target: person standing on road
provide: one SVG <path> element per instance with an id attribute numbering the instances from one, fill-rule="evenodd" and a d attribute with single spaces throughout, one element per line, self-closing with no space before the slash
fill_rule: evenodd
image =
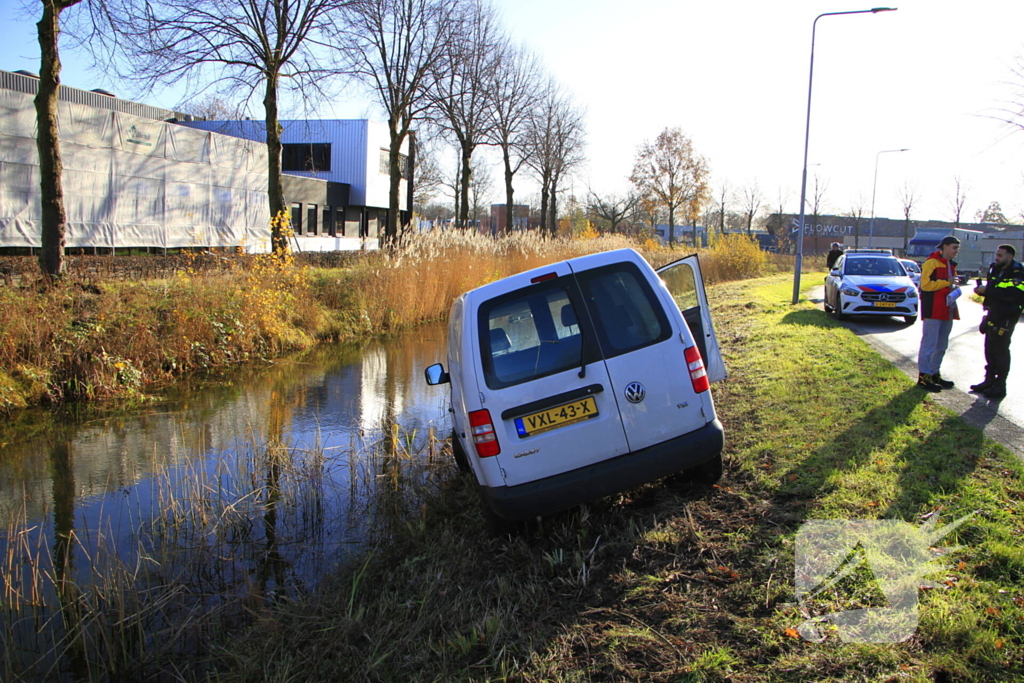
<path id="1" fill-rule="evenodd" d="M 943 379 L 940 373 L 940 367 L 946 351 L 953 321 L 959 318 L 955 300 L 959 294 L 955 258 L 959 253 L 960 242 L 955 236 L 947 236 L 942 239 L 937 248 L 922 265 L 920 307 L 922 322 L 922 336 L 918 359 L 919 375 L 917 386 L 929 391 L 937 392 L 954 386 L 953 382 Z"/>
<path id="2" fill-rule="evenodd" d="M 839 243 L 833 242 L 830 250 L 827 254 L 826 261 L 826 266 L 827 270 L 831 271 L 839 257 L 843 254 Z"/>
<path id="3" fill-rule="evenodd" d="M 1012 245 L 1004 244 L 997 248 L 994 263 L 990 266 L 987 277 L 988 284 L 976 286 L 974 292 L 984 297 L 985 316 L 979 330 L 986 335 L 984 346 L 986 363 L 985 378 L 981 383 L 971 386 L 971 390 L 990 398 L 1000 399 L 1006 396 L 1006 382 L 1010 366 L 1010 343 L 1014 328 L 1024 308 L 1024 265 L 1014 260 L 1015 250 Z"/>

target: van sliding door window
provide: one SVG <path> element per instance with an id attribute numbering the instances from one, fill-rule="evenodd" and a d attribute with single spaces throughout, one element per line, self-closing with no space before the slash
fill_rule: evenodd
<path id="1" fill-rule="evenodd" d="M 579 367 L 582 359 L 581 333 L 575 308 L 565 285 L 545 283 L 536 287 L 531 287 L 485 302 L 480 308 L 480 343 L 485 379 L 488 387 L 494 389 L 506 387 Z"/>

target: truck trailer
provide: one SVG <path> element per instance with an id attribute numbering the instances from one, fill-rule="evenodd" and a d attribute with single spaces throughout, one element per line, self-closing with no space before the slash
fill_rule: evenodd
<path id="1" fill-rule="evenodd" d="M 1003 244 L 1009 244 L 1015 247 L 1018 261 L 1024 252 L 1024 235 L 1021 231 L 992 233 L 960 228 L 919 228 L 908 244 L 907 257 L 922 265 L 935 250 L 944 236 L 951 235 L 960 240 L 960 251 L 956 260 L 958 273 L 964 277 L 976 277 L 987 272 L 989 265 L 993 262 L 996 249 Z"/>

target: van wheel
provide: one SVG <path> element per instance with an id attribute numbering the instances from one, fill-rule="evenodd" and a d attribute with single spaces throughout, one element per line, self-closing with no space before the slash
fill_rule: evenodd
<path id="1" fill-rule="evenodd" d="M 485 527 L 488 534 L 493 537 L 500 537 L 517 536 L 525 530 L 526 522 L 518 520 L 510 520 L 502 517 L 496 513 L 484 502 L 482 509 Z"/>
<path id="2" fill-rule="evenodd" d="M 698 484 L 711 485 L 719 481 L 723 474 L 724 468 L 722 455 L 720 453 L 711 459 L 701 464 L 686 471 L 686 473 L 691 482 Z"/>
<path id="3" fill-rule="evenodd" d="M 455 461 L 459 471 L 467 473 L 471 471 L 467 456 L 463 448 L 455 430 L 453 430 L 451 436 L 452 450 Z"/>

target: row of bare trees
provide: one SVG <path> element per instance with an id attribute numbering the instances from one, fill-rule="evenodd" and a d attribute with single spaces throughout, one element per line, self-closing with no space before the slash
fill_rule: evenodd
<path id="1" fill-rule="evenodd" d="M 384 241 L 394 245 L 400 234 L 400 184 L 403 174 L 401 150 L 415 129 L 446 139 L 460 152 L 455 211 L 459 225 L 468 224 L 474 153 L 481 144 L 502 149 L 507 225 L 512 225 L 515 175 L 525 168 L 542 184 L 542 224 L 549 233 L 556 229 L 556 202 L 561 183 L 583 159 L 584 114 L 552 79 L 546 77 L 537 59 L 505 33 L 489 0 L 147 0 L 40 0 L 43 10 L 39 36 L 41 52 L 40 84 L 37 108 L 44 207 L 42 269 L 56 279 L 63 273 L 63 238 L 66 222 L 60 190 L 60 154 L 55 113 L 60 69 L 58 42 L 63 11 L 69 33 L 112 73 L 134 85 L 139 96 L 155 88 L 181 84 L 195 98 L 212 92 L 244 102 L 262 100 L 268 150 L 269 207 L 272 217 L 286 210 L 281 174 L 281 123 L 282 95 L 310 107 L 333 96 L 340 87 L 356 83 L 368 91 L 386 118 L 391 140 L 388 152 L 391 183 Z M 271 234 L 274 250 L 288 249 L 283 229 L 275 223 Z"/>

